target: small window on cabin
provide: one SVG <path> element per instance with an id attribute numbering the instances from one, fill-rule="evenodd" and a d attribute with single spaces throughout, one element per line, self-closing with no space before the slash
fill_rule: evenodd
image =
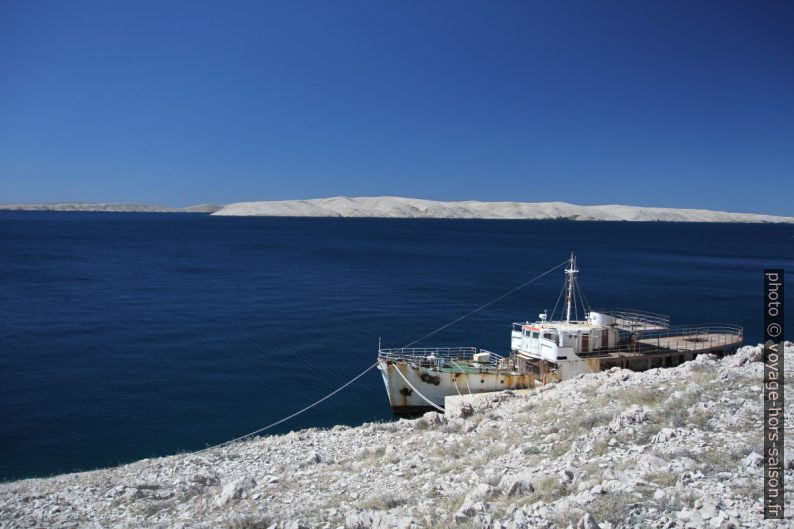
<path id="1" fill-rule="evenodd" d="M 539 334 L 538 332 L 532 332 L 532 333 L 531 337 L 535 339 L 537 339 Z"/>
<path id="2" fill-rule="evenodd" d="M 543 336 L 543 338 L 550 340 L 554 340 L 554 335 L 551 333 L 544 333 Z"/>

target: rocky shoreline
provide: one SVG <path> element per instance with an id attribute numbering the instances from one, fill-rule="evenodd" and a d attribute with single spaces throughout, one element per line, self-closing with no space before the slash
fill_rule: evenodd
<path id="1" fill-rule="evenodd" d="M 788 520 L 762 521 L 762 347 L 749 345 L 730 358 L 703 356 L 678 367 L 637 373 L 618 369 L 584 376 L 523 395 L 506 392 L 442 414 L 432 412 L 419 419 L 300 431 L 284 435 L 258 438 L 206 452 L 144 460 L 115 468 L 0 484 L 0 527 L 175 528 L 413 528 L 480 527 L 488 529 L 662 527 L 791 527 L 794 510 L 794 439 L 787 437 L 785 474 Z M 787 383 L 792 382 L 794 346 L 786 344 Z M 786 408 L 785 421 L 794 425 L 794 414 Z"/>

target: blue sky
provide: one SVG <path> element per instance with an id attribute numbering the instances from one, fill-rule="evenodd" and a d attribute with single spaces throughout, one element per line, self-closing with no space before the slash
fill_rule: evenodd
<path id="1" fill-rule="evenodd" d="M 173 205 L 331 196 L 395 195 L 448 200 L 566 201 L 584 204 L 620 203 L 670 207 L 694 207 L 794 215 L 794 10 L 788 2 L 675 1 L 489 2 L 454 1 L 120 2 L 7 1 L 0 4 L 0 203 L 70 201 L 142 202 Z"/>

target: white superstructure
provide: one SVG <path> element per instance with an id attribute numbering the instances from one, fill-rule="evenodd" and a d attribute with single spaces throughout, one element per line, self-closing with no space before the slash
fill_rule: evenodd
<path id="1" fill-rule="evenodd" d="M 442 406 L 445 396 L 460 394 L 533 387 L 536 381 L 542 384 L 569 379 L 581 373 L 595 372 L 615 366 L 637 370 L 677 365 L 705 351 L 721 355 L 735 351 L 742 344 L 743 328 L 735 325 L 716 324 L 671 328 L 669 316 L 630 309 L 592 310 L 579 288 L 575 255 L 571 253 L 565 273 L 567 277 L 557 302 L 566 294 L 559 321 L 553 319 L 557 308 L 539 315 L 539 321 L 514 323 L 511 332 L 511 353 L 507 358 L 474 348 L 379 349 L 378 362 L 392 407 L 397 412 L 403 413 Z"/>

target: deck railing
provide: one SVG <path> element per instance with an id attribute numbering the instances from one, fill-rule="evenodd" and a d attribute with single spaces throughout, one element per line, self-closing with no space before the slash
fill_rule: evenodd
<path id="1" fill-rule="evenodd" d="M 474 355 L 478 353 L 489 353 L 489 362 L 479 362 L 483 367 L 498 368 L 503 366 L 505 360 L 502 356 L 487 350 L 470 347 L 440 347 L 438 348 L 403 348 L 379 349 L 378 358 L 386 361 L 410 363 L 425 367 L 455 367 L 455 364 L 467 364 L 474 361 Z"/>
<path id="2" fill-rule="evenodd" d="M 664 314 L 648 312 L 635 309 L 621 308 L 611 308 L 609 309 L 593 309 L 593 312 L 597 312 L 627 322 L 636 322 L 637 324 L 657 327 L 670 328 L 670 316 Z"/>
<path id="3" fill-rule="evenodd" d="M 676 352 L 706 351 L 714 349 L 720 349 L 741 344 L 743 340 L 743 327 L 738 325 L 719 323 L 679 326 L 658 330 L 647 330 L 636 333 L 631 341 L 612 348 L 592 352 L 588 355 L 582 356 L 597 356 L 605 354 L 648 354 Z"/>
<path id="4" fill-rule="evenodd" d="M 602 309 L 591 309 L 595 312 L 613 317 L 624 324 L 618 324 L 619 327 L 630 329 L 644 326 L 656 328 L 670 328 L 670 316 L 663 314 L 625 308 L 606 308 Z M 512 330 L 520 332 L 524 325 L 531 324 L 531 322 L 516 322 L 512 324 Z"/>

